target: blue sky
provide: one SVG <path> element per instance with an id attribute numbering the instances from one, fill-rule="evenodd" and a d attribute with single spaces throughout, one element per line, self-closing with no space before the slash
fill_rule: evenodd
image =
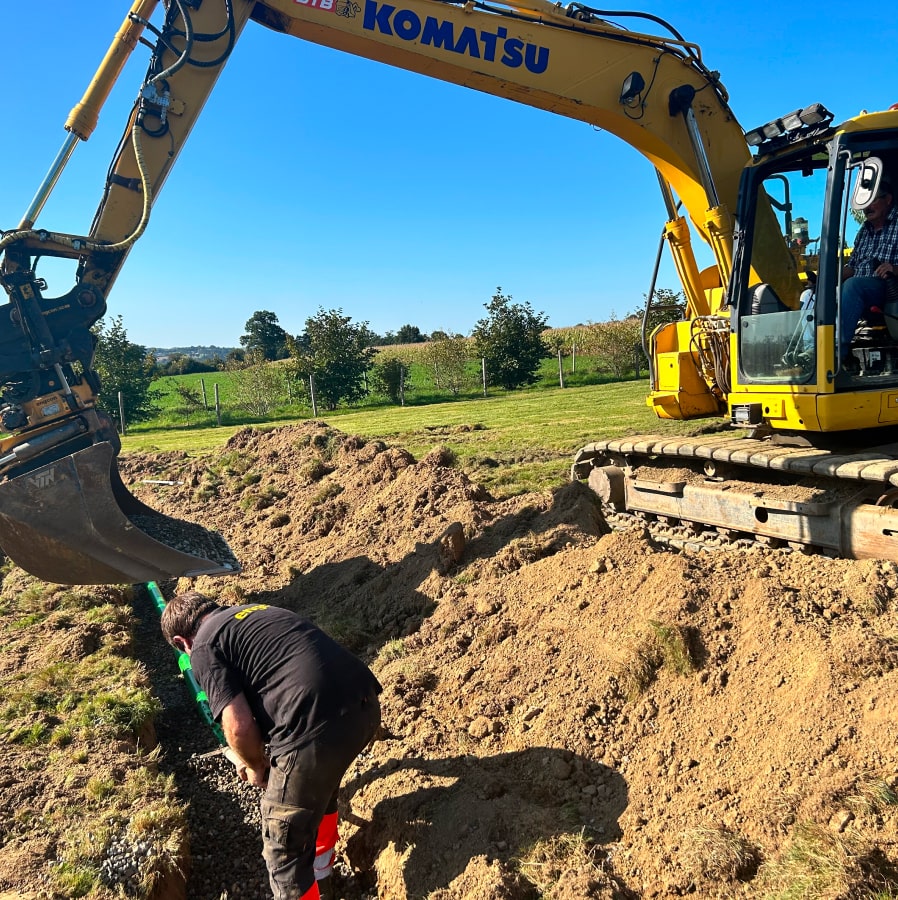
<path id="1" fill-rule="evenodd" d="M 109 297 L 109 315 L 121 315 L 130 340 L 151 347 L 209 344 L 237 346 L 246 321 L 256 310 L 272 310 L 288 333 L 299 333 L 318 308 L 338 309 L 381 334 L 407 324 L 468 334 L 497 287 L 547 315 L 551 326 L 562 327 L 620 316 L 643 303 L 665 214 L 653 169 L 638 152 L 613 136 L 578 122 L 279 35 L 250 22 L 154 208 L 148 231 L 132 252 Z M 898 103 L 898 17 L 864 23 L 861 13 L 848 16 L 844 4 L 726 4 L 701 0 L 688 4 L 646 3 L 637 9 L 666 18 L 686 39 L 700 44 L 707 67 L 719 70 L 739 121 L 746 129 L 818 100 L 840 120 Z M 0 229 L 15 228 L 65 138 L 63 127 L 130 5 L 117 0 L 5 2 L 0 7 L 0 75 L 4 84 L 0 152 Z M 99 200 L 105 173 L 145 69 L 147 52 L 137 49 L 89 141 L 79 146 L 37 225 L 84 234 Z M 71 288 L 70 275 L 44 268 L 52 296 Z M 679 287 L 666 256 L 658 286 Z"/>

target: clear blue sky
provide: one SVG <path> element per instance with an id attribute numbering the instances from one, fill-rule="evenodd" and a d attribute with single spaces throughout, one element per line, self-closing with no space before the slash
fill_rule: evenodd
<path id="1" fill-rule="evenodd" d="M 109 315 L 121 315 L 130 340 L 153 348 L 202 344 L 237 346 L 246 321 L 257 310 L 272 310 L 288 333 L 299 333 L 318 308 L 338 309 L 380 333 L 413 323 L 427 333 L 438 329 L 469 334 L 498 284 L 517 301 L 528 301 L 556 327 L 601 320 L 636 309 L 647 290 L 665 212 L 654 173 L 644 157 L 618 139 L 577 122 L 279 35 L 250 22 L 157 204 L 147 232 L 132 252 L 110 296 Z M 830 0 L 813 4 L 728 4 L 698 0 L 689 4 L 650 3 L 634 8 L 661 16 L 702 48 L 705 64 L 720 71 L 739 122 L 745 129 L 819 100 L 840 120 L 898 102 L 898 16 L 855 13 Z M 15 228 L 65 138 L 64 126 L 130 4 L 119 0 L 4 2 L 0 6 L 0 73 L 3 90 L 0 150 L 0 229 Z M 146 66 L 147 52 L 138 48 L 89 141 L 80 146 L 37 224 L 48 228 L 84 234 L 97 207 L 107 167 Z M 672 266 L 665 261 L 658 285 L 678 288 Z M 67 274 L 49 285 L 54 296 L 72 287 Z"/>

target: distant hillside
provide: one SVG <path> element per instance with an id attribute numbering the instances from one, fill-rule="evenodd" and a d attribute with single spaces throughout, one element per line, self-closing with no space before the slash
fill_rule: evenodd
<path id="1" fill-rule="evenodd" d="M 169 348 L 149 348 L 149 352 L 153 354 L 159 362 L 164 362 L 174 355 L 182 355 L 196 360 L 207 361 L 217 358 L 225 359 L 230 351 L 241 348 L 222 347 L 214 346 L 196 346 Z"/>

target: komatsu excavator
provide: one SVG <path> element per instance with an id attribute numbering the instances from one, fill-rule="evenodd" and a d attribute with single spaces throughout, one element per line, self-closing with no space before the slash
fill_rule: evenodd
<path id="1" fill-rule="evenodd" d="M 736 427 L 730 434 L 684 439 L 659 437 L 595 443 L 579 451 L 572 469 L 613 506 L 840 552 L 897 559 L 898 445 L 887 443 L 898 415 L 898 309 L 886 309 L 880 322 L 862 322 L 848 348 L 839 346 L 838 316 L 842 269 L 857 217 L 876 195 L 885 174 L 898 175 L 898 110 L 874 112 L 835 126 L 832 114 L 816 103 L 746 133 L 736 121 L 717 73 L 706 67 L 700 49 L 656 16 L 531 0 L 165 0 L 161 25 L 152 22 L 159 0 L 135 0 L 81 102 L 70 113 L 62 147 L 20 223 L 0 235 L 0 280 L 9 300 L 0 310 L 0 540 L 5 555 L 43 580 L 68 584 L 133 583 L 170 577 L 235 573 L 240 567 L 219 535 L 150 510 L 129 494 L 117 471 L 117 431 L 98 405 L 101 386 L 93 365 L 96 340 L 90 328 L 106 313 L 108 295 L 130 250 L 150 224 L 153 203 L 249 20 L 279 32 L 546 110 L 610 131 L 642 153 L 656 170 L 668 218 L 664 233 L 687 299 L 685 315 L 646 336 L 651 363 L 651 404 L 662 419 L 722 417 Z M 150 47 L 149 64 L 86 235 L 63 234 L 38 224 L 40 213 L 78 143 L 89 138 L 108 95 L 134 48 Z M 55 297 L 36 270 L 43 257 L 72 260 L 75 287 Z M 710 247 L 715 264 L 700 270 L 692 244 L 693 232 Z"/>

